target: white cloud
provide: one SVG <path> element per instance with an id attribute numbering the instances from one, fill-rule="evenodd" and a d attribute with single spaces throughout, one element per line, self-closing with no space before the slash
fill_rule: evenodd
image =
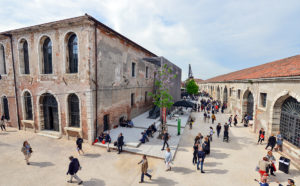
<path id="1" fill-rule="evenodd" d="M 207 78 L 254 65 L 284 57 L 297 53 L 300 38 L 298 32 L 300 26 L 298 13 L 300 4 L 297 0 L 272 2 L 255 0 L 243 1 L 230 0 L 226 1 L 212 0 L 203 0 L 199 1 L 189 0 L 182 1 L 178 0 L 89 0 L 60 0 L 59 3 L 52 0 L 28 0 L 24 1 L 10 0 L 0 0 L 0 31 L 12 29 L 81 15 L 88 13 L 114 29 L 158 55 L 162 55 L 183 69 L 183 79 L 187 77 L 188 64 L 192 65 L 194 76 L 198 78 Z"/>

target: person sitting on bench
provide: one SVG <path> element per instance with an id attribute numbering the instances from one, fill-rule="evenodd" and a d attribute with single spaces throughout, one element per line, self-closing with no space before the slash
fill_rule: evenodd
<path id="1" fill-rule="evenodd" d="M 120 126 L 123 127 L 127 127 L 128 125 L 127 121 L 123 118 L 125 117 L 121 117 L 119 123 L 120 121 Z"/>
<path id="2" fill-rule="evenodd" d="M 127 120 L 127 126 L 131 128 L 135 126 L 134 125 L 132 121 L 133 120 Z"/>
<path id="3" fill-rule="evenodd" d="M 146 131 L 145 131 L 140 134 L 142 134 L 142 138 L 140 139 L 141 143 L 145 143 L 146 141 L 149 142 L 149 140 L 147 136 Z"/>
<path id="4" fill-rule="evenodd" d="M 152 137 L 153 137 L 153 132 L 151 128 L 151 127 L 150 125 L 146 131 L 147 136 Z"/>
<path id="5" fill-rule="evenodd" d="M 101 132 L 98 138 L 98 141 L 101 142 L 105 139 L 105 136 L 103 132 Z"/>
<path id="6" fill-rule="evenodd" d="M 154 122 L 150 127 L 153 134 L 154 133 L 157 131 L 156 127 Z"/>

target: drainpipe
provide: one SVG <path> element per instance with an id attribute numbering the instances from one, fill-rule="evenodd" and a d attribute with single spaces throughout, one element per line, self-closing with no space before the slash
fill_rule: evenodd
<path id="1" fill-rule="evenodd" d="M 97 65 L 98 67 L 97 62 L 98 57 L 97 52 L 98 52 L 97 47 L 97 25 L 95 22 L 94 27 L 94 33 L 95 41 L 94 45 L 95 49 L 95 82 L 96 86 L 95 99 L 95 110 L 96 114 L 95 123 L 95 137 L 93 138 L 97 138 L 97 134 L 98 128 L 97 123 L 98 125 L 98 117 L 97 119 L 98 113 L 98 83 L 97 72 L 98 74 Z"/>
<path id="2" fill-rule="evenodd" d="M 14 77 L 14 87 L 16 100 L 17 114 L 18 129 L 21 130 L 20 120 L 19 113 L 19 109 L 18 94 L 16 82 L 15 64 L 14 57 L 13 43 L 12 40 L 12 34 L 6 33 L 3 34 L 3 35 L 10 38 L 10 42 L 12 55 L 13 73 Z"/>

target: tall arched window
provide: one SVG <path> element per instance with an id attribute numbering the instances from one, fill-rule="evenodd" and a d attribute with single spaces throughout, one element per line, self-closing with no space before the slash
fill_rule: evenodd
<path id="1" fill-rule="evenodd" d="M 33 120 L 32 107 L 31 94 L 29 92 L 25 92 L 24 95 L 24 103 L 25 115 L 25 119 L 28 120 Z"/>
<path id="2" fill-rule="evenodd" d="M 77 95 L 74 94 L 70 94 L 68 97 L 68 103 L 69 119 L 69 126 L 74 127 L 80 127 L 80 115 L 79 100 L 77 96 Z"/>
<path id="3" fill-rule="evenodd" d="M 46 74 L 52 74 L 53 70 L 52 72 L 52 43 L 50 39 L 51 38 L 46 38 L 43 44 L 43 73 Z"/>
<path id="4" fill-rule="evenodd" d="M 78 73 L 78 40 L 76 35 L 74 34 L 73 34 L 69 37 L 68 44 L 68 57 L 69 55 L 68 64 L 68 73 Z"/>
<path id="5" fill-rule="evenodd" d="M 27 41 L 24 41 L 23 46 L 24 64 L 24 74 L 30 74 L 29 63 L 28 47 L 28 45 Z"/>
<path id="6" fill-rule="evenodd" d="M 1 43 L 0 45 L 0 74 L 7 74 L 6 68 L 5 55 L 5 50 L 3 45 Z"/>
<path id="7" fill-rule="evenodd" d="M 5 119 L 10 120 L 9 108 L 8 104 L 8 100 L 6 96 L 5 95 L 2 99 L 3 109 L 3 113 L 5 117 Z"/>

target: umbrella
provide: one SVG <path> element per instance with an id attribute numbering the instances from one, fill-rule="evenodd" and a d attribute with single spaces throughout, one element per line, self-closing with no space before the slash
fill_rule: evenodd
<path id="1" fill-rule="evenodd" d="M 178 101 L 173 104 L 173 106 L 180 107 L 189 107 L 193 108 L 195 104 L 191 102 L 183 100 L 179 101 Z"/>

